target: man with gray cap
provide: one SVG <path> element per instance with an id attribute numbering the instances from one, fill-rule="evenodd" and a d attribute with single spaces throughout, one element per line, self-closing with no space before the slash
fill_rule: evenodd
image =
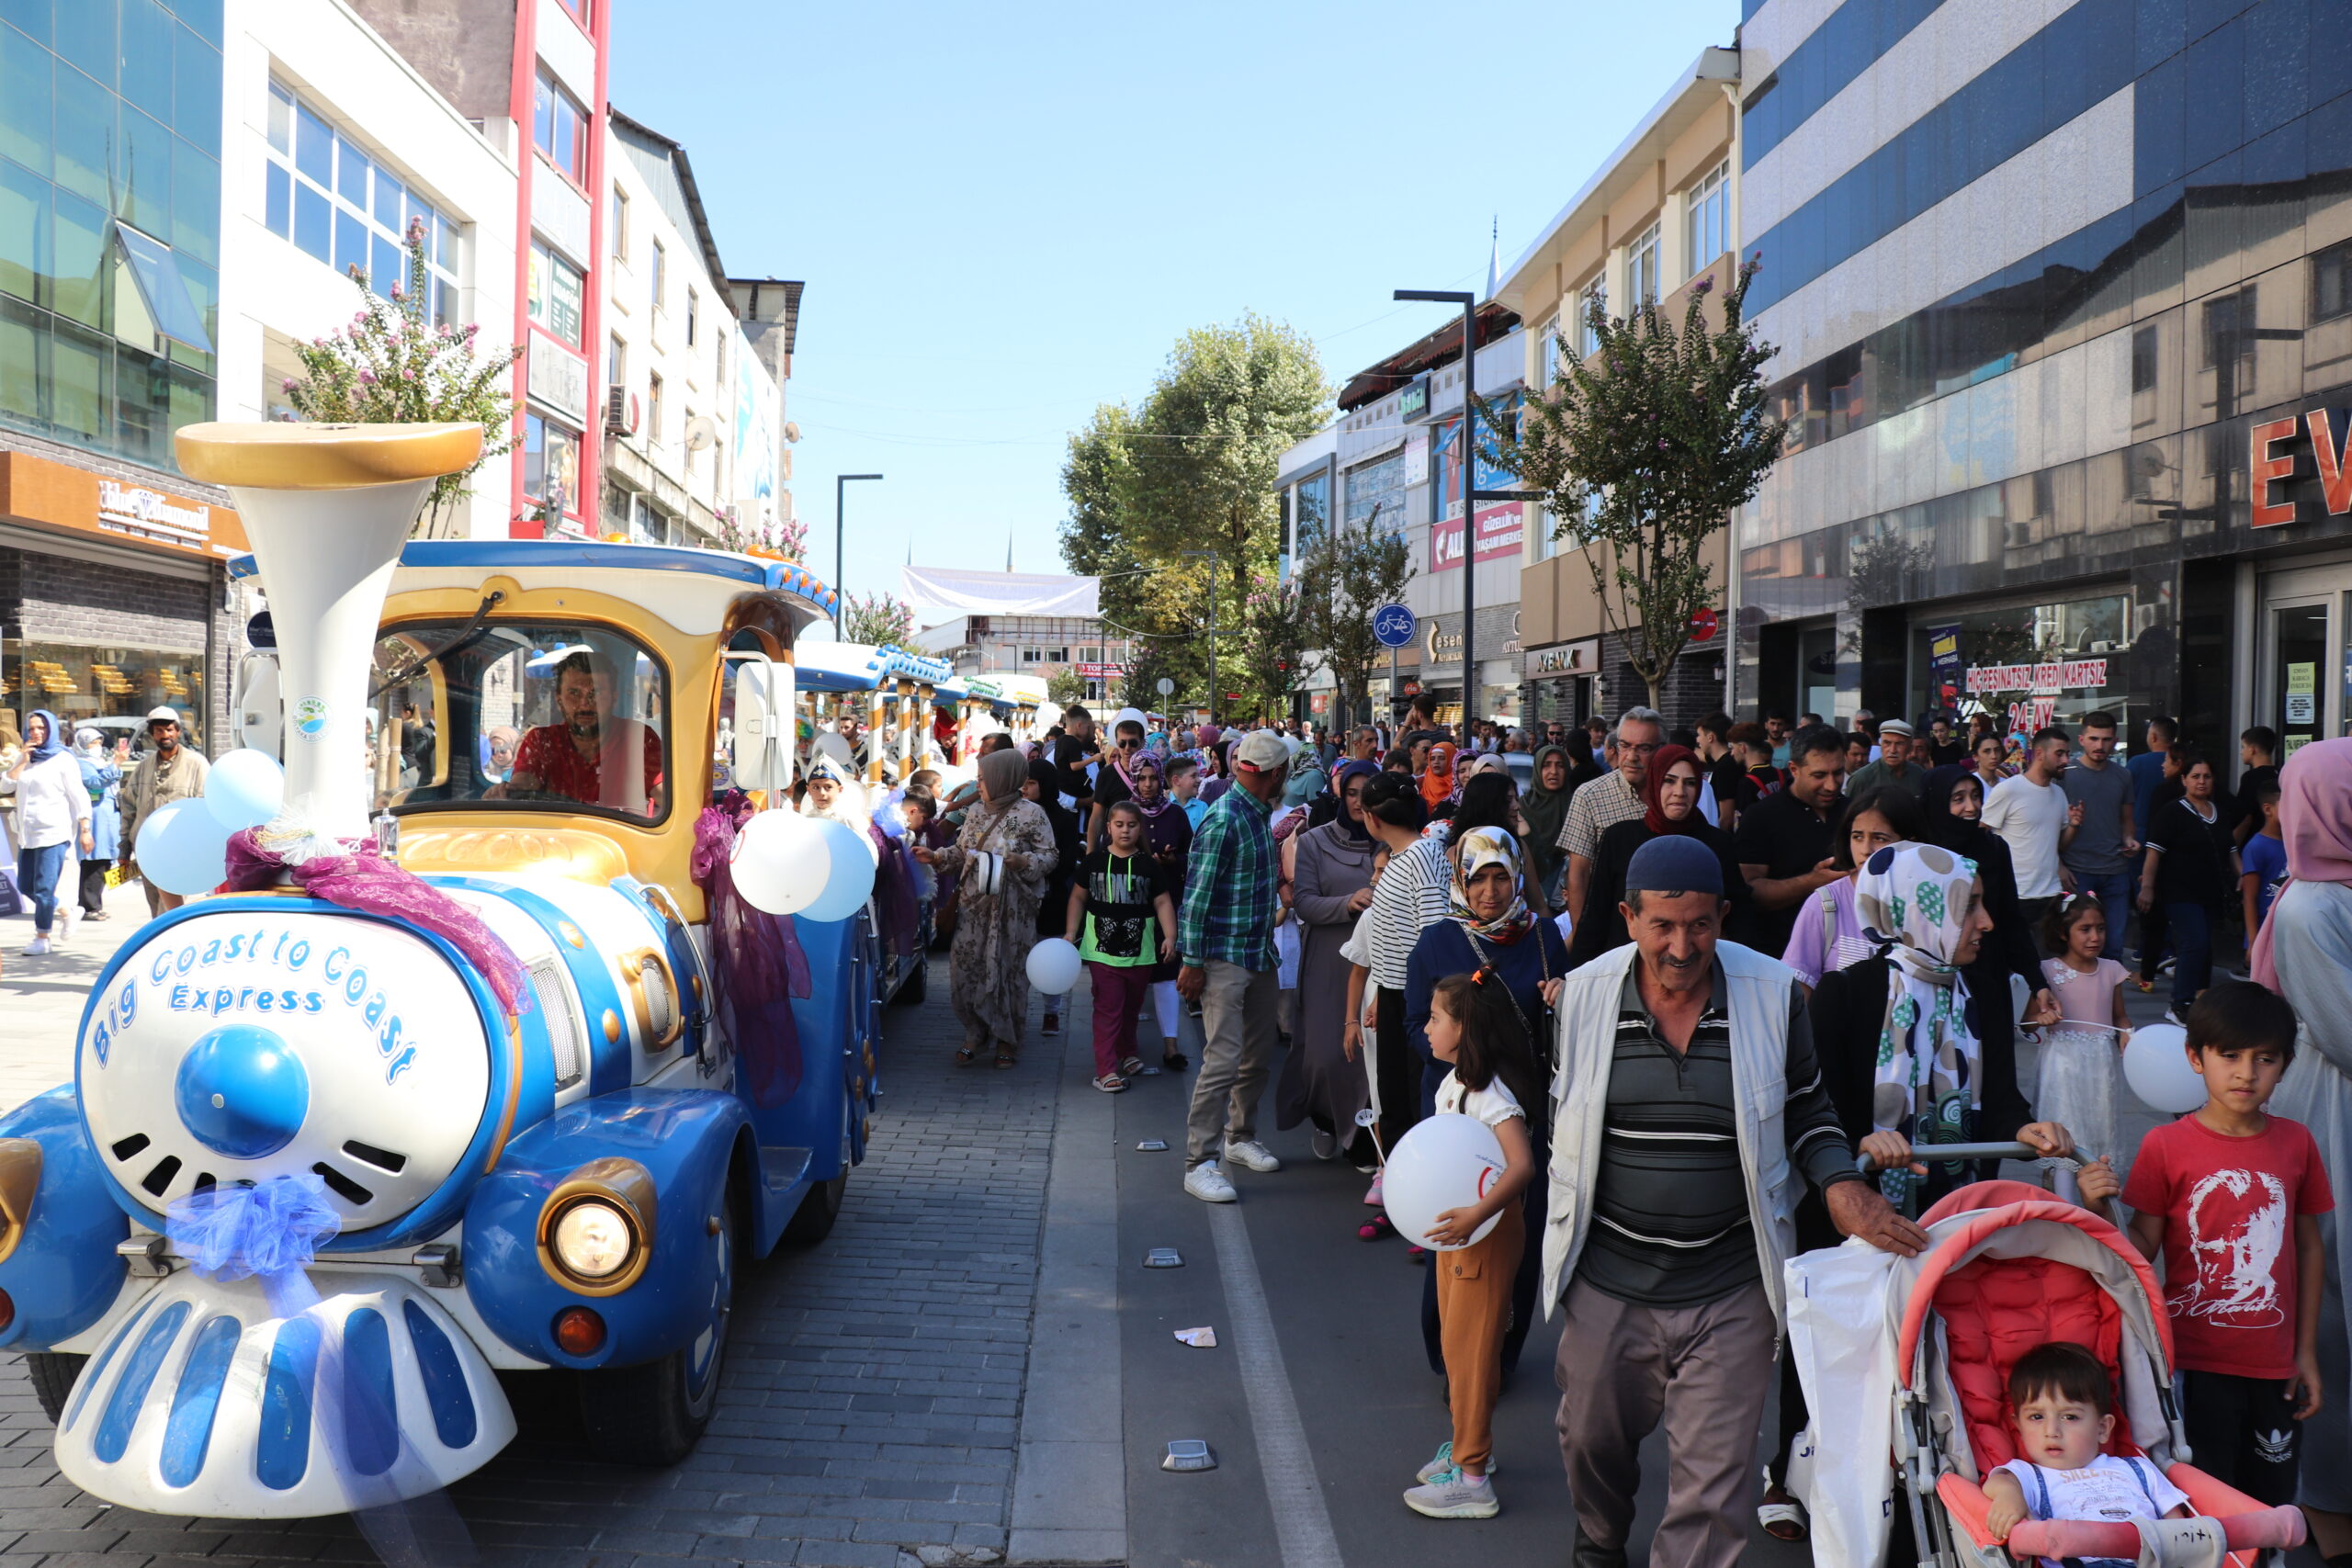
<path id="1" fill-rule="evenodd" d="M 120 787 L 119 798 L 120 817 L 119 863 L 126 876 L 136 874 L 136 837 L 140 825 L 156 810 L 175 801 L 202 795 L 209 766 L 204 757 L 184 744 L 180 714 L 167 705 L 152 710 L 145 719 L 150 746 Z M 143 888 L 152 917 L 179 908 L 186 900 L 147 881 Z"/>
<path id="2" fill-rule="evenodd" d="M 1649 1559 L 1663 1568 L 1727 1568 L 1741 1558 L 1754 1506 L 1756 1440 L 1782 1318 L 1782 1265 L 1793 1250 L 1793 1213 L 1803 1182 L 1815 1185 L 1839 1230 L 1908 1257 L 1927 1239 L 1860 1176 L 1815 1063 L 1802 987 L 1779 961 L 1719 937 L 1727 905 L 1719 858 L 1699 839 L 1663 835 L 1640 847 L 1629 863 L 1622 911 L 1633 941 L 1568 975 L 1557 1004 L 1558 1050 L 1542 1300 L 1566 1314 L 1555 1375 L 1563 1394 L 1556 1424 L 1577 1523 L 1575 1568 L 1621 1568 L 1634 1521 L 1641 1441 L 1663 1422 L 1669 1437 L 1669 1491 Z"/>
<path id="3" fill-rule="evenodd" d="M 1182 964 L 1176 986 L 1183 998 L 1201 1004 L 1204 1045 L 1188 1118 L 1185 1190 L 1207 1202 L 1232 1202 L 1238 1195 L 1221 1167 L 1221 1159 L 1261 1173 L 1280 1170 L 1280 1161 L 1255 1138 L 1253 1119 L 1270 1072 L 1276 1042 L 1277 978 L 1273 931 L 1279 912 L 1277 860 L 1269 823 L 1288 769 L 1291 750 L 1273 730 L 1255 730 L 1240 738 L 1233 751 L 1233 784 L 1210 807 L 1192 841 L 1176 938 Z"/>
<path id="4" fill-rule="evenodd" d="M 1891 784 L 1917 792 L 1924 776 L 1924 769 L 1913 761 L 1917 739 L 1912 726 L 1898 718 L 1885 720 L 1878 728 L 1878 757 L 1851 774 L 1847 784 L 1849 798 L 1858 800 L 1871 789 Z"/>

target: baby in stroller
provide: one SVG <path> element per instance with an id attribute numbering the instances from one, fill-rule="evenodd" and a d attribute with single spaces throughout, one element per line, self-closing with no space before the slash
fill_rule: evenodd
<path id="1" fill-rule="evenodd" d="M 2027 1520 L 2128 1521 L 2135 1518 L 2190 1517 L 2189 1498 L 2143 1457 L 2120 1458 L 2104 1450 L 2116 1427 L 2111 1381 L 2105 1366 L 2085 1347 L 2050 1341 L 2021 1356 L 2012 1367 L 2008 1393 L 2021 1452 L 1985 1478 L 1986 1531 L 2006 1542 L 2015 1526 Z M 2125 1559 L 2087 1559 L 2085 1568 L 2124 1568 Z"/>

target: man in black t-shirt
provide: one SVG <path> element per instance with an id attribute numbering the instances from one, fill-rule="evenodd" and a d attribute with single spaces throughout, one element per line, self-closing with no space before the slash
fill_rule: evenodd
<path id="1" fill-rule="evenodd" d="M 1742 759 L 1729 742 L 1733 723 L 1728 715 L 1718 710 L 1700 719 L 1696 728 L 1701 755 L 1716 809 L 1710 820 L 1726 829 L 1738 795 L 1738 784 L 1744 772 Z"/>
<path id="2" fill-rule="evenodd" d="M 1060 793 L 1071 800 L 1082 821 L 1086 818 L 1093 788 L 1088 766 L 1096 760 L 1097 747 L 1093 720 L 1086 708 L 1074 705 L 1064 712 L 1064 734 L 1054 742 L 1048 756 L 1060 774 Z"/>
<path id="3" fill-rule="evenodd" d="M 2269 727 L 2257 725 L 2241 732 L 2241 771 L 2232 807 L 2233 846 L 2242 850 L 2248 839 L 2262 827 L 2261 801 L 2265 793 L 2278 788 L 2278 770 L 2276 764 L 2278 744 L 2278 732 Z"/>
<path id="4" fill-rule="evenodd" d="M 1103 840 L 1108 809 L 1118 802 L 1131 798 L 1133 793 L 1125 772 L 1144 747 L 1145 734 L 1143 725 L 1134 720 L 1125 720 L 1116 725 L 1114 752 L 1096 770 L 1085 842 L 1091 851 Z"/>
<path id="5" fill-rule="evenodd" d="M 1792 740 L 1789 785 L 1762 798 L 1742 815 L 1734 840 L 1735 856 L 1753 895 L 1747 905 L 1747 944 L 1778 958 L 1786 949 L 1798 910 L 1814 890 L 1845 874 L 1833 864 L 1835 824 L 1842 805 L 1846 739 L 1827 726 L 1803 730 Z"/>

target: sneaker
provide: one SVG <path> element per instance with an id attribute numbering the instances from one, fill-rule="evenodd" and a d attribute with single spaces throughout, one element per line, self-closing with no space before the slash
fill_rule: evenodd
<path id="1" fill-rule="evenodd" d="M 36 935 L 21 951 L 24 955 L 37 956 L 49 954 L 51 950 L 51 940 L 45 936 Z"/>
<path id="2" fill-rule="evenodd" d="M 1204 1201 L 1215 1202 L 1231 1202 L 1237 1201 L 1238 1193 L 1216 1162 L 1211 1159 L 1194 1167 L 1187 1174 L 1182 1184 L 1188 1193 Z"/>
<path id="3" fill-rule="evenodd" d="M 1339 1151 L 1338 1138 L 1334 1133 L 1317 1127 L 1311 1134 L 1311 1147 L 1316 1157 L 1320 1160 L 1330 1160 L 1336 1157 Z"/>
<path id="4" fill-rule="evenodd" d="M 2163 1018 L 2165 1023 L 2185 1028 L 2188 1022 L 2177 1008 L 2167 1006 Z"/>
<path id="5" fill-rule="evenodd" d="M 1057 1013 L 1050 1010 L 1044 1015 L 1041 1030 L 1041 1034 L 1046 1037 L 1056 1037 L 1061 1033 L 1060 1019 Z"/>
<path id="6" fill-rule="evenodd" d="M 1453 1442 L 1449 1439 L 1441 1445 L 1435 1455 L 1417 1473 L 1417 1481 L 1424 1484 L 1433 1482 L 1442 1472 L 1453 1469 Z M 1499 1469 L 1490 1457 L 1487 1469 L 1487 1474 L 1490 1477 Z"/>
<path id="7" fill-rule="evenodd" d="M 1374 1178 L 1363 1201 L 1365 1205 L 1378 1208 L 1385 1207 L 1383 1186 L 1385 1176 L 1385 1167 L 1374 1173 Z"/>
<path id="8" fill-rule="evenodd" d="M 54 940 L 60 946 L 70 940 L 78 922 L 79 910 L 77 906 L 61 904 L 58 910 L 59 923 Z"/>
<path id="9" fill-rule="evenodd" d="M 1272 1173 L 1282 1169 L 1281 1161 L 1259 1141 L 1253 1140 L 1238 1143 L 1227 1140 L 1224 1145 L 1225 1159 L 1254 1172 Z"/>
<path id="10" fill-rule="evenodd" d="M 1500 1507 L 1489 1478 L 1465 1476 L 1459 1469 L 1450 1465 L 1424 1483 L 1402 1494 L 1406 1505 L 1419 1514 L 1434 1518 L 1491 1518 L 1498 1513 Z"/>

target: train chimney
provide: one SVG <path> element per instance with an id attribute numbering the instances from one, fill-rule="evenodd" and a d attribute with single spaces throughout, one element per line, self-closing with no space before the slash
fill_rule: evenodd
<path id="1" fill-rule="evenodd" d="M 480 455 L 484 433 L 477 423 L 331 424 L 277 423 L 193 424 L 175 433 L 175 450 L 184 473 L 230 490 L 254 554 L 277 637 L 285 712 L 285 803 L 279 822 L 327 839 L 358 839 L 368 830 L 365 716 L 373 645 L 390 575 L 424 500 L 439 478 L 469 468 Z"/>

